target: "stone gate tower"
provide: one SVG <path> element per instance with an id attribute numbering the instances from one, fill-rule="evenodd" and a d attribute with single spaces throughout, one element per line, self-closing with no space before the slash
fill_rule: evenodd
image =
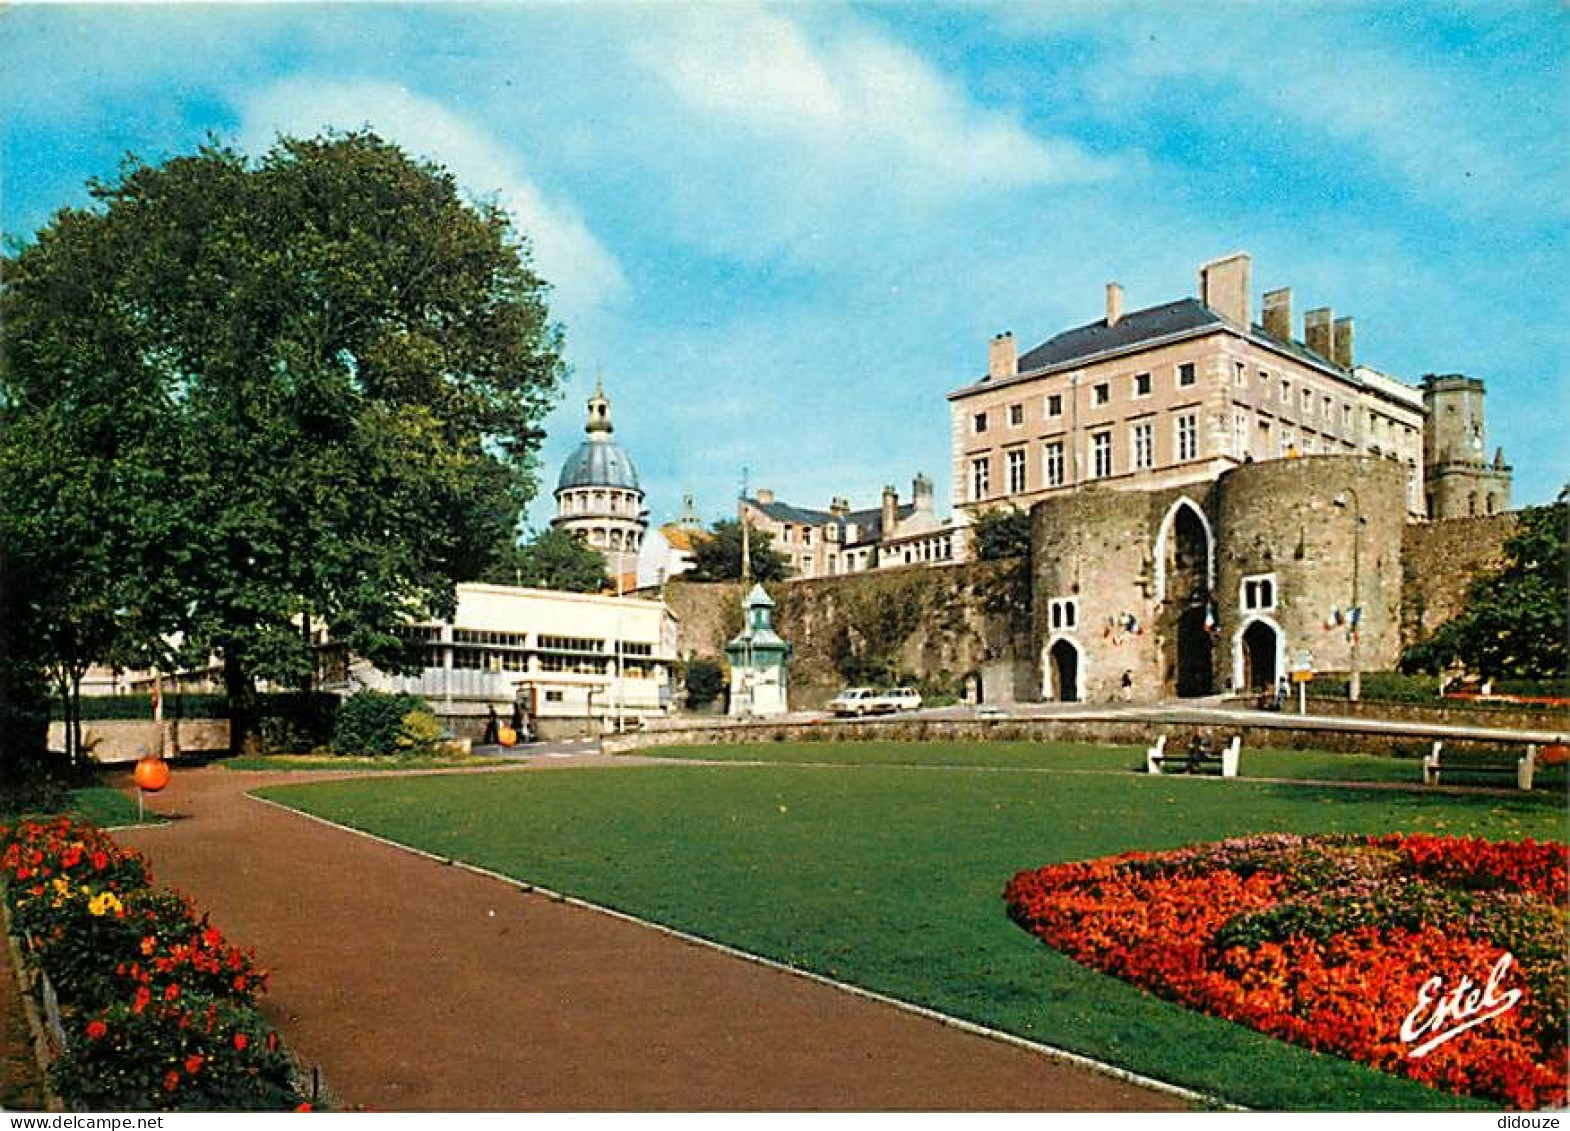
<path id="1" fill-rule="evenodd" d="M 1511 468 L 1505 463 L 1502 449 L 1496 450 L 1492 462 L 1485 461 L 1484 381 L 1458 374 L 1428 375 L 1422 379 L 1422 392 L 1427 417 L 1424 435 L 1424 476 L 1428 518 L 1443 519 L 1498 513 L 1510 509 Z"/>

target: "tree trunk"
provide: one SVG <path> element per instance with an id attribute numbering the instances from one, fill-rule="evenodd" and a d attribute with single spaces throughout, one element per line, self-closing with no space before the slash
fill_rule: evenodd
<path id="1" fill-rule="evenodd" d="M 254 726 L 255 692 L 251 676 L 242 661 L 228 649 L 224 649 L 224 681 L 229 715 L 230 733 L 229 751 L 233 755 L 241 755 L 254 752 Z"/>
<path id="2" fill-rule="evenodd" d="M 72 743 L 75 753 L 71 763 L 73 774 L 77 774 L 86 769 L 87 758 L 83 747 L 82 726 L 81 681 L 84 673 L 81 669 L 73 668 L 70 672 L 70 711 L 71 715 Z"/>

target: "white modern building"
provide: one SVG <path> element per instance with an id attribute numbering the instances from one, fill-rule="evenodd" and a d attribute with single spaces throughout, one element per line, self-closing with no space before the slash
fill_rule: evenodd
<path id="1" fill-rule="evenodd" d="M 478 736 L 491 705 L 504 720 L 518 701 L 545 738 L 612 732 L 665 713 L 671 698 L 672 667 L 677 657 L 677 621 L 664 602 L 466 582 L 457 586 L 458 609 L 452 622 L 411 625 L 405 630 L 413 645 L 424 650 L 424 672 L 412 677 L 389 675 L 358 659 L 337 669 L 323 689 L 351 692 L 362 687 L 419 695 L 462 734 Z"/>

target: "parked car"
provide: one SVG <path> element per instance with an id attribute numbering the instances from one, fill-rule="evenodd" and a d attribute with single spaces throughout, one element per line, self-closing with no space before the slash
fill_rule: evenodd
<path id="1" fill-rule="evenodd" d="M 827 704 L 827 709 L 837 716 L 849 715 L 860 716 L 871 713 L 879 709 L 876 705 L 880 694 L 875 689 L 867 687 L 846 688 Z"/>
<path id="2" fill-rule="evenodd" d="M 895 711 L 918 710 L 922 705 L 922 698 L 919 692 L 913 688 L 904 687 L 891 689 L 883 693 L 879 698 L 879 706 L 882 711 Z"/>

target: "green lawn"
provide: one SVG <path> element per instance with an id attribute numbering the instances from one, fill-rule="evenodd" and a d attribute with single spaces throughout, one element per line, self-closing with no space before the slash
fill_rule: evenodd
<path id="1" fill-rule="evenodd" d="M 1007 748 L 904 748 L 905 760 L 970 761 L 983 769 L 896 766 L 634 766 L 596 771 L 344 781 L 264 790 L 270 798 L 437 853 L 453 856 L 947 1013 L 1084 1053 L 1238 1103 L 1265 1109 L 1408 1109 L 1475 1105 L 1173 1006 L 1112 978 L 1090 971 L 1040 945 L 1006 918 L 1000 891 L 1014 872 L 1046 863 L 1273 830 L 1377 832 L 1415 830 L 1507 837 L 1565 838 L 1567 821 L 1556 797 L 1441 797 L 1411 793 L 1147 775 L 999 771 Z M 896 750 L 811 744 L 819 759 L 893 760 Z M 1084 749 L 1063 760 L 1127 766 L 1129 752 Z M 703 748 L 704 756 L 756 757 L 759 747 L 731 751 Z"/>
<path id="2" fill-rule="evenodd" d="M 138 824 L 138 808 L 135 799 L 112 787 L 95 785 L 72 789 L 62 794 L 53 794 L 47 808 L 27 808 L 21 811 L 0 809 L 0 823 L 17 816 L 45 817 L 68 813 L 101 827 L 133 825 Z M 161 823 L 161 819 L 154 816 L 145 823 Z"/>

